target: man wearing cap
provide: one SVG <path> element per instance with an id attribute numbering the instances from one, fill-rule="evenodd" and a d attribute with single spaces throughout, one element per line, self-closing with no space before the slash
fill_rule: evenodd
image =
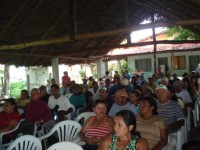
<path id="1" fill-rule="evenodd" d="M 185 104 L 188 104 L 186 105 L 190 106 L 192 102 L 192 99 L 189 93 L 186 89 L 183 88 L 183 83 L 182 82 L 178 82 L 174 84 L 175 89 L 176 93 L 175 91 L 176 96 L 181 98 Z"/>
<path id="2" fill-rule="evenodd" d="M 177 103 L 171 100 L 170 99 L 170 94 L 166 86 L 161 84 L 159 85 L 157 85 L 156 92 L 156 93 L 158 100 L 157 99 L 158 113 L 159 115 L 164 118 L 168 126 L 169 134 L 169 136 L 170 140 L 168 140 L 168 144 L 166 147 L 166 149 L 168 149 L 172 150 L 176 148 L 176 133 L 177 129 L 184 125 L 184 116 L 183 111 Z"/>
<path id="3" fill-rule="evenodd" d="M 169 86 L 169 79 L 167 77 L 163 77 L 161 83 L 166 86 Z"/>
<path id="4" fill-rule="evenodd" d="M 129 97 L 126 91 L 124 90 L 126 89 L 122 89 L 118 90 L 114 95 L 114 98 L 115 102 L 112 106 L 108 114 L 109 116 L 113 117 L 117 114 L 116 113 L 122 110 L 128 110 L 132 111 L 135 115 L 137 114 L 136 107 L 132 104 L 129 102 L 128 101 L 128 97 Z"/>
<path id="5" fill-rule="evenodd" d="M 99 88 L 100 98 L 98 99 L 103 100 L 107 102 L 107 112 L 109 112 L 111 108 L 112 104 L 109 100 L 108 94 L 109 96 L 108 90 L 106 86 L 102 86 Z"/>
<path id="6" fill-rule="evenodd" d="M 113 96 L 115 93 L 117 91 L 122 88 L 125 88 L 127 93 L 130 93 L 131 89 L 131 86 L 127 78 L 122 78 L 120 81 L 120 83 L 114 85 L 110 88 L 109 93 L 109 101 L 111 105 L 115 102 L 113 98 Z"/>

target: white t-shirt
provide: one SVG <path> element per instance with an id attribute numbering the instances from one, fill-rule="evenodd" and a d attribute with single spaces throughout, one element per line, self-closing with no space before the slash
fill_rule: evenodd
<path id="1" fill-rule="evenodd" d="M 97 93 L 94 92 L 93 88 L 89 88 L 88 91 L 90 91 L 93 95 L 93 101 L 95 101 L 100 98 L 100 94 L 99 89 L 95 92 Z"/>
<path id="2" fill-rule="evenodd" d="M 192 99 L 188 91 L 184 89 L 179 93 L 175 93 L 176 95 L 176 96 L 181 98 L 185 104 L 187 103 L 191 103 L 192 101 Z"/>
<path id="3" fill-rule="evenodd" d="M 63 111 L 67 111 L 71 106 L 72 108 L 70 101 L 69 103 L 69 99 L 66 97 L 62 95 L 57 99 L 56 100 L 54 96 L 51 96 L 49 97 L 48 106 L 51 110 L 52 109 L 57 105 L 59 106 L 58 111 L 65 110 Z"/>

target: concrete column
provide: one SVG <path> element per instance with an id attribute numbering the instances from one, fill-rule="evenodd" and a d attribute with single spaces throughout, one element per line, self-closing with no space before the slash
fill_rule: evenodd
<path id="1" fill-rule="evenodd" d="M 100 59 L 96 61 L 97 67 L 97 79 L 102 78 L 104 75 L 105 77 L 105 62 L 104 62 Z"/>
<path id="2" fill-rule="evenodd" d="M 26 75 L 27 83 L 27 90 L 30 94 L 30 88 L 31 90 L 30 83 L 30 75 L 28 74 Z"/>
<path id="3" fill-rule="evenodd" d="M 52 61 L 52 71 L 53 77 L 56 81 L 57 84 L 60 85 L 59 74 L 59 62 L 58 58 L 53 58 Z"/>
<path id="4" fill-rule="evenodd" d="M 105 61 L 105 71 L 108 71 L 108 61 Z"/>

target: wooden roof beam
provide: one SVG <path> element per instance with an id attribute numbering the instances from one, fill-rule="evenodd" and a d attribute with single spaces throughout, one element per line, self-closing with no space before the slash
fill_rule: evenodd
<path id="1" fill-rule="evenodd" d="M 84 40 L 92 38 L 96 38 L 100 37 L 117 35 L 122 34 L 128 33 L 133 31 L 145 29 L 152 28 L 152 26 L 159 27 L 178 26 L 195 25 L 199 25 L 200 23 L 200 19 L 189 19 L 185 20 L 181 20 L 168 22 L 160 22 L 145 24 L 138 25 L 128 28 L 124 28 L 116 30 L 106 31 L 98 32 L 83 34 L 75 35 L 74 39 L 77 40 Z M 16 44 L 2 45 L 0 46 L 0 50 L 17 49 L 21 49 L 34 46 L 39 46 L 46 45 L 63 43 L 72 41 L 73 40 L 69 37 L 71 36 L 64 36 L 60 37 L 51 39 L 41 40 L 29 42 Z"/>

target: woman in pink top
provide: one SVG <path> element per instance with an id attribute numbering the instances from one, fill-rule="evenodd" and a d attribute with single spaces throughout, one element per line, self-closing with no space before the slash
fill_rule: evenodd
<path id="1" fill-rule="evenodd" d="M 79 135 L 82 140 L 86 142 L 86 145 L 83 146 L 83 149 L 92 150 L 97 150 L 99 142 L 100 143 L 102 139 L 102 138 L 109 134 L 112 134 L 114 130 L 114 123 L 113 118 L 110 117 L 106 115 L 107 110 L 107 106 L 106 101 L 102 100 L 96 100 L 94 104 L 93 109 L 96 114 L 96 116 L 93 116 L 89 118 L 88 119 L 81 130 Z"/>

